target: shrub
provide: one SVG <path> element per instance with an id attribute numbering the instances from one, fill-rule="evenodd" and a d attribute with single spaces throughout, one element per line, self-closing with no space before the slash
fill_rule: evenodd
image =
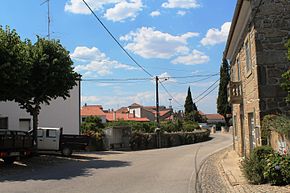
<path id="1" fill-rule="evenodd" d="M 266 159 L 266 164 L 264 174 L 264 176 L 268 178 L 269 182 L 274 185 L 281 185 L 290 184 L 290 156 L 285 155 L 281 155 L 276 152 L 269 155 L 268 154 L 268 159 Z"/>
<path id="2" fill-rule="evenodd" d="M 273 149 L 271 147 L 267 146 L 259 146 L 261 147 L 256 147 L 254 150 L 251 154 L 249 158 L 245 159 L 246 160 L 242 163 L 243 169 L 243 171 L 246 177 L 251 183 L 256 184 L 260 184 L 265 183 L 268 181 L 267 180 L 264 176 L 264 167 L 265 169 L 267 163 L 266 160 L 268 155 L 272 153 L 273 153 Z"/>

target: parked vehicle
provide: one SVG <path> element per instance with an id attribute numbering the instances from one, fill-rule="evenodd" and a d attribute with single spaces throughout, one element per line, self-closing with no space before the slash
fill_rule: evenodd
<path id="1" fill-rule="evenodd" d="M 11 164 L 17 159 L 21 157 L 28 156 L 32 154 L 34 149 L 33 148 L 33 139 L 29 132 L 21 131 L 15 131 L 11 130 L 1 129 L 0 132 L 0 158 L 2 158 L 3 159 L 5 164 Z"/>
<path id="2" fill-rule="evenodd" d="M 38 150 L 49 151 L 59 151 L 65 156 L 69 156 L 74 152 L 72 151 L 86 150 L 91 145 L 93 140 L 91 137 L 83 135 L 71 135 L 63 134 L 63 129 L 61 128 L 51 128 L 39 127 L 37 132 L 38 136 L 37 135 L 38 143 Z"/>

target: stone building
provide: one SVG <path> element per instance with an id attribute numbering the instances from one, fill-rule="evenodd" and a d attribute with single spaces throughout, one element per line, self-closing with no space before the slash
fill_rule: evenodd
<path id="1" fill-rule="evenodd" d="M 267 114 L 274 113 L 279 113 L 289 115 L 290 106 L 284 101 L 287 93 L 282 90 L 280 86 L 281 82 L 281 74 L 287 70 L 290 66 L 287 56 L 287 49 L 285 45 L 290 36 L 290 0 L 238 0 L 234 14 L 231 27 L 223 56 L 230 62 L 230 67 L 231 81 L 229 85 L 229 99 L 233 109 L 234 143 L 234 147 L 240 156 L 247 156 L 254 147 L 261 145 L 261 134 L 260 127 L 262 118 Z"/>

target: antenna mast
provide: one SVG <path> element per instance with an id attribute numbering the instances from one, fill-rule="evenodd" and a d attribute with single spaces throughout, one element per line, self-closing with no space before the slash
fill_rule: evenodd
<path id="1" fill-rule="evenodd" d="M 47 25 L 48 29 L 48 33 L 47 36 L 50 41 L 50 25 L 51 21 L 50 14 L 50 0 L 46 0 L 40 5 L 44 5 L 42 4 L 47 3 L 47 7 L 48 11 L 47 13 L 47 17 L 48 27 Z"/>
<path id="2" fill-rule="evenodd" d="M 51 23 L 50 16 L 50 0 L 47 0 L 48 16 L 48 38 L 50 41 L 50 21 Z"/>

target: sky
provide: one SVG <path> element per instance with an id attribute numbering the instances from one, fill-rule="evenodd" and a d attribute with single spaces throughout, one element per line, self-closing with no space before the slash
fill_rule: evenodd
<path id="1" fill-rule="evenodd" d="M 155 76 L 159 76 L 159 104 L 166 106 L 172 105 L 174 110 L 183 110 L 188 87 L 190 87 L 193 100 L 197 104 L 198 109 L 206 113 L 216 113 L 216 103 L 218 88 L 219 70 L 236 2 L 227 0 L 94 0 L 86 0 L 87 3 L 123 48 L 124 51 L 120 47 L 92 14 L 82 0 L 50 0 L 50 39 L 59 39 L 63 46 L 69 51 L 74 64 L 74 70 L 82 75 L 81 90 L 81 103 L 102 105 L 106 109 L 116 109 L 136 103 L 146 106 L 154 106 L 156 89 Z M 1 0 L 0 5 L 0 25 L 15 29 L 22 39 L 28 38 L 35 42 L 37 36 L 48 37 L 48 7 L 44 0 L 13 0 L 5 1 Z M 131 59 L 124 50 L 132 57 Z"/>

